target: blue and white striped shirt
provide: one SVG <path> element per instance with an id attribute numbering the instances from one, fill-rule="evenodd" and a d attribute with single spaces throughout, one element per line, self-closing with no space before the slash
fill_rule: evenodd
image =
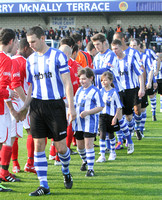
<path id="1" fill-rule="evenodd" d="M 93 64 L 94 64 L 94 72 L 96 76 L 95 77 L 95 85 L 100 89 L 102 88 L 101 79 L 100 81 L 102 73 L 106 71 L 110 71 L 113 75 L 114 76 L 113 83 L 117 91 L 122 91 L 123 89 L 123 87 L 121 85 L 118 72 L 118 61 L 117 57 L 114 52 L 113 52 L 109 49 L 107 49 L 103 54 L 99 53 L 95 56 Z"/>
<path id="2" fill-rule="evenodd" d="M 162 79 L 162 60 L 160 63 L 160 67 L 158 75 L 154 78 L 156 78 L 156 80 Z M 156 71 L 157 67 L 157 61 L 155 60 L 154 59 L 153 64 L 154 71 Z"/>
<path id="3" fill-rule="evenodd" d="M 117 108 L 122 108 L 122 104 L 120 100 L 120 98 L 116 90 L 115 89 L 115 88 L 110 89 L 112 90 L 106 91 L 105 88 L 103 88 L 99 91 L 101 91 L 101 95 L 103 100 L 105 104 L 105 106 L 101 112 L 101 114 L 107 114 L 113 116 L 115 116 Z"/>
<path id="4" fill-rule="evenodd" d="M 53 48 L 49 48 L 49 49 L 45 54 L 41 56 L 36 52 L 33 53 L 27 60 L 27 82 L 33 83 L 32 84 L 32 98 L 34 98 L 44 100 L 54 100 L 63 98 L 65 95 L 63 83 L 61 78 L 61 74 L 70 72 L 69 70 L 68 63 L 66 55 L 62 52 L 58 50 Z"/>
<path id="5" fill-rule="evenodd" d="M 153 50 L 149 49 L 145 49 L 145 52 L 143 52 L 149 56 L 151 60 L 151 65 L 153 61 L 157 59 L 158 56 L 157 56 Z"/>
<path id="6" fill-rule="evenodd" d="M 125 55 L 125 57 L 124 58 L 119 60 L 119 70 L 120 80 L 122 85 L 124 89 L 132 89 L 137 87 L 138 86 L 137 81 L 137 76 L 141 75 L 142 73 L 142 71 L 141 71 L 139 63 L 137 61 L 134 56 Z"/>
<path id="7" fill-rule="evenodd" d="M 97 114 L 88 115 L 84 118 L 82 118 L 80 117 L 80 113 L 84 111 L 88 111 L 96 107 L 104 107 L 104 103 L 102 99 L 101 94 L 98 88 L 97 88 L 93 85 L 92 84 L 89 88 L 85 89 L 82 87 L 80 87 L 77 91 L 75 95 L 74 100 L 77 116 L 75 120 L 72 124 L 73 126 L 74 131 L 80 131 L 92 133 L 97 133 L 98 129 L 99 116 L 98 112 Z"/>
<path id="8" fill-rule="evenodd" d="M 140 60 L 140 52 L 137 50 L 133 48 L 129 47 L 124 51 L 123 52 L 123 53 L 130 56 L 134 56 L 136 60 L 139 64 L 140 65 L 141 65 Z M 139 80 L 137 75 L 135 75 L 137 84 L 138 87 L 139 85 Z"/>
<path id="9" fill-rule="evenodd" d="M 149 73 L 152 69 L 151 66 L 151 62 L 149 57 L 147 57 L 149 56 L 143 53 L 141 53 L 140 56 L 141 59 L 140 62 L 144 67 L 146 72 L 146 83 L 145 84 L 149 83 L 148 82 L 148 77 Z"/>

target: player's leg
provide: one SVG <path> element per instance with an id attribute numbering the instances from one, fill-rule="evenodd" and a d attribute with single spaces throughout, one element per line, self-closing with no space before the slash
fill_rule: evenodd
<path id="1" fill-rule="evenodd" d="M 115 146 L 116 140 L 114 134 L 115 133 L 107 133 L 109 134 L 110 144 L 111 149 L 110 154 L 108 160 L 115 160 L 116 159 Z"/>
<path id="2" fill-rule="evenodd" d="M 95 156 L 94 145 L 93 146 L 94 142 L 95 135 L 90 133 L 85 133 L 85 144 L 86 152 L 87 162 L 88 170 L 86 174 L 87 178 L 88 177 L 94 176 L 94 171 L 93 167 L 94 167 Z"/>
<path id="3" fill-rule="evenodd" d="M 75 132 L 74 137 L 75 135 L 77 146 L 77 150 L 82 160 L 82 164 L 80 170 L 82 171 L 86 171 L 87 160 L 86 153 L 85 144 L 83 134 L 84 133 L 80 131 L 76 131 L 78 132 Z"/>

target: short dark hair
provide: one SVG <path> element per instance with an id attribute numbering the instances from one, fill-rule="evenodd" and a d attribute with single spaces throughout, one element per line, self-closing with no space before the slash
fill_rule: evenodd
<path id="1" fill-rule="evenodd" d="M 80 70 L 79 69 L 78 76 L 79 77 L 83 74 L 85 74 L 87 78 L 89 78 L 93 77 L 93 82 L 94 84 L 95 77 L 93 72 L 89 67 L 85 67 L 87 68 L 84 68 Z"/>
<path id="2" fill-rule="evenodd" d="M 14 41 L 16 36 L 15 33 L 12 29 L 5 28 L 7 29 L 1 29 L 0 32 L 0 44 L 4 45 L 8 45 L 8 43 L 11 42 L 9 41 L 13 39 Z"/>
<path id="3" fill-rule="evenodd" d="M 98 33 L 96 34 L 92 37 L 91 38 L 92 43 L 93 42 L 98 40 L 103 43 L 105 40 L 106 42 L 106 38 L 104 34 L 102 33 Z"/>
<path id="4" fill-rule="evenodd" d="M 137 43 L 137 45 L 140 45 L 141 41 L 137 38 L 135 38 L 135 39 Z"/>
<path id="5" fill-rule="evenodd" d="M 74 52 L 78 52 L 79 50 L 79 48 L 77 44 L 75 44 L 72 50 L 72 55 Z"/>
<path id="6" fill-rule="evenodd" d="M 72 38 L 74 39 L 75 43 L 76 43 L 80 41 L 81 42 L 82 41 L 82 37 L 81 34 L 77 33 L 73 33 L 75 34 L 72 34 Z"/>
<path id="7" fill-rule="evenodd" d="M 43 28 L 39 26 L 35 26 L 31 28 L 27 31 L 27 36 L 34 35 L 34 33 L 37 37 L 38 38 L 40 39 L 42 35 L 43 37 L 45 34 Z"/>
<path id="8" fill-rule="evenodd" d="M 88 42 L 86 49 L 87 47 L 87 51 L 91 51 L 96 48 L 94 47 L 96 46 L 94 46 L 92 41 Z"/>
<path id="9" fill-rule="evenodd" d="M 117 45 L 122 46 L 122 44 L 120 40 L 116 39 L 112 41 L 111 45 L 114 46 L 112 45 Z"/>
<path id="10" fill-rule="evenodd" d="M 19 43 L 19 49 L 21 49 L 21 50 L 25 48 L 26 47 L 30 48 L 29 47 L 29 44 L 26 38 L 22 38 Z"/>
<path id="11" fill-rule="evenodd" d="M 125 38 L 125 34 L 121 32 L 116 32 L 115 35 L 117 35 L 122 41 L 122 38 Z"/>
<path id="12" fill-rule="evenodd" d="M 74 39 L 72 37 L 68 36 L 69 37 L 62 38 L 59 45 L 60 46 L 64 44 L 65 44 L 71 47 L 72 49 L 74 47 L 75 43 Z"/>

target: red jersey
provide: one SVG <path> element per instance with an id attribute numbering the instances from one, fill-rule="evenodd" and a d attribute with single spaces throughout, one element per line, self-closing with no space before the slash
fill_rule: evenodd
<path id="1" fill-rule="evenodd" d="M 11 82 L 11 76 L 12 62 L 10 58 L 3 52 L 1 50 L 0 55 L 0 89 L 1 91 L 6 90 L 7 86 L 9 86 Z M 3 115 L 4 113 L 4 99 L 2 98 L 0 98 L 0 115 Z"/>
<path id="2" fill-rule="evenodd" d="M 9 96 L 9 91 L 6 89 L 0 88 L 0 98 L 5 98 L 6 100 Z"/>
<path id="3" fill-rule="evenodd" d="M 73 88 L 74 96 L 79 86 L 78 85 L 77 79 L 76 79 L 74 71 L 72 67 L 70 66 L 69 65 L 70 75 Z"/>
<path id="4" fill-rule="evenodd" d="M 18 54 L 13 57 L 17 62 L 19 66 L 20 73 L 20 77 L 21 85 L 24 90 L 25 94 L 27 92 L 28 86 L 26 80 L 26 59 L 22 56 Z"/>
<path id="5" fill-rule="evenodd" d="M 68 65 L 74 70 L 74 74 L 77 80 L 79 86 L 79 84 L 80 84 L 78 76 L 78 68 L 80 68 L 81 67 L 78 62 L 77 62 L 71 58 L 70 58 L 68 62 Z"/>
<path id="6" fill-rule="evenodd" d="M 12 90 L 16 88 L 21 86 L 20 75 L 19 65 L 17 61 L 14 57 L 10 58 L 12 59 L 12 63 L 11 78 L 11 88 Z"/>

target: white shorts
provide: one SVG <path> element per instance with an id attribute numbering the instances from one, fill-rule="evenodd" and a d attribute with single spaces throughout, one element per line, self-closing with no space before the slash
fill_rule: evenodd
<path id="1" fill-rule="evenodd" d="M 30 129 L 30 118 L 28 113 L 27 115 L 24 121 L 23 120 L 23 125 L 24 129 Z"/>
<path id="2" fill-rule="evenodd" d="M 11 125 L 10 114 L 9 112 L 3 115 L 0 115 L 0 143 L 5 143 L 10 146 L 11 144 Z"/>
<path id="3" fill-rule="evenodd" d="M 17 123 L 15 119 L 12 115 L 13 114 L 9 114 L 11 115 L 11 137 L 23 137 L 23 122 L 21 122 L 21 121 Z M 16 111 L 20 110 L 20 109 L 22 106 L 22 101 L 20 100 L 16 101 L 12 101 L 13 106 Z"/>

